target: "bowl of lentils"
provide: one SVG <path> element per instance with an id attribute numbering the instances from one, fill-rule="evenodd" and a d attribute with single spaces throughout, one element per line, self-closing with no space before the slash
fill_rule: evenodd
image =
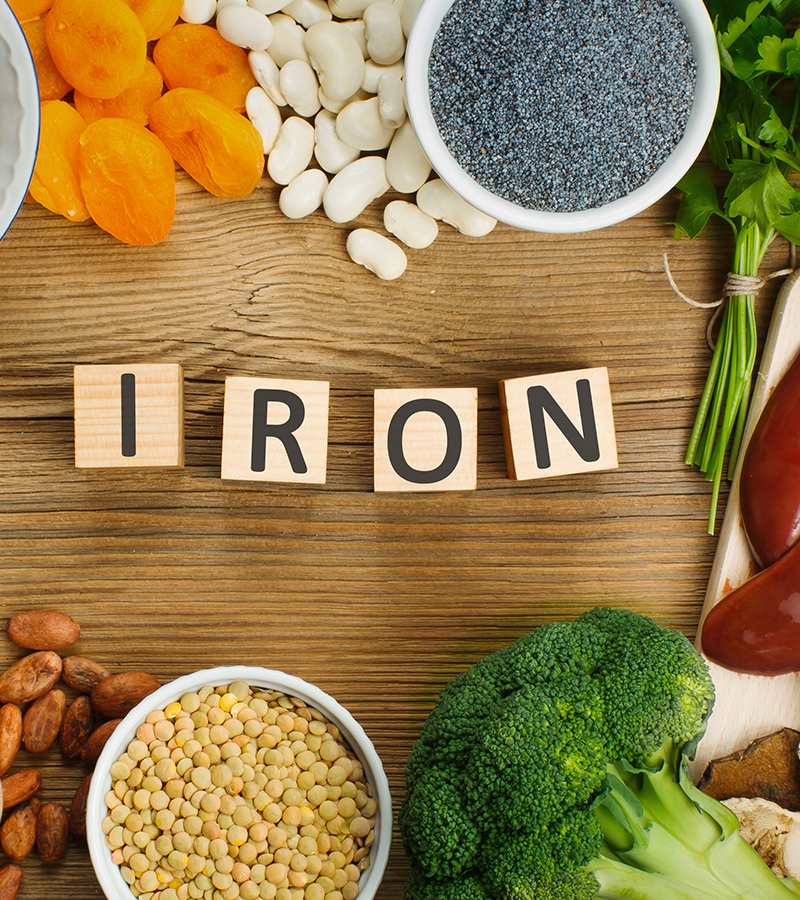
<path id="1" fill-rule="evenodd" d="M 112 734 L 96 764 L 87 804 L 87 836 L 91 859 L 101 887 L 109 900 L 322 900 L 373 900 L 388 861 L 392 826 L 391 797 L 381 761 L 365 732 L 343 707 L 317 687 L 283 672 L 255 667 L 237 666 L 209 669 L 181 677 L 151 694 L 126 716 Z"/>
<path id="2" fill-rule="evenodd" d="M 555 233 L 583 232 L 616 224 L 648 208 L 672 189 L 695 161 L 708 136 L 718 102 L 720 70 L 715 33 L 702 0 L 424 0 L 407 44 L 404 79 L 408 112 L 421 145 L 438 175 L 473 206 L 505 223 L 527 230 Z"/>

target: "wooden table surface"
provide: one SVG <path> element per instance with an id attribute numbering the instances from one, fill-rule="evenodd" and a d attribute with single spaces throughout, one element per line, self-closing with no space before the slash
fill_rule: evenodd
<path id="1" fill-rule="evenodd" d="M 68 611 L 84 629 L 74 650 L 115 670 L 145 669 L 164 681 L 211 665 L 243 663 L 279 668 L 320 685 L 353 713 L 372 739 L 387 769 L 396 809 L 403 798 L 403 766 L 424 718 L 446 681 L 481 657 L 545 621 L 569 619 L 598 604 L 629 607 L 694 636 L 717 540 L 705 532 L 710 487 L 682 458 L 710 356 L 705 341 L 706 312 L 689 308 L 669 288 L 661 263 L 666 250 L 683 291 L 704 300 L 718 297 L 731 250 L 727 232 L 675 244 L 670 226 L 677 204 L 676 192 L 626 224 L 575 237 L 533 234 L 499 226 L 485 239 L 466 238 L 444 225 L 434 246 L 409 253 L 408 271 L 398 282 L 384 283 L 349 261 L 344 248 L 347 229 L 318 215 L 291 223 L 277 211 L 277 189 L 265 178 L 253 196 L 233 201 L 213 198 L 179 175 L 177 220 L 166 242 L 148 249 L 123 246 L 89 223 L 76 225 L 26 204 L 0 245 L 0 593 L 3 615 L 38 606 Z M 186 466 L 175 470 L 79 470 L 74 467 L 72 373 L 75 363 L 182 363 L 186 378 Z M 499 379 L 594 366 L 609 367 L 620 467 L 614 471 L 515 483 L 507 477 L 497 391 Z M 331 381 L 328 481 L 324 486 L 297 486 L 220 480 L 223 383 L 232 374 Z M 475 387 L 479 388 L 478 490 L 465 493 L 382 494 L 372 491 L 372 392 L 377 388 Z M 46 869 L 33 857 L 23 863 L 26 880 L 19 897 L 101 898 L 85 846 L 73 838 L 62 864 Z M 69 801 L 84 772 L 52 750 L 44 757 L 42 798 Z M 407 869 L 397 834 L 378 900 L 400 900 Z M 777 289 L 767 287 L 757 309 L 763 336 Z M 763 271 L 786 265 L 786 244 L 774 245 Z M 353 224 L 378 226 L 385 199 Z M 21 652 L 2 640 L 0 666 L 9 665 Z"/>

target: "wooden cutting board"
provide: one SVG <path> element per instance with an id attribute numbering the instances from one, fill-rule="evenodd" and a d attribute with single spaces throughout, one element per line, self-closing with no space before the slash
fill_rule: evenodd
<path id="1" fill-rule="evenodd" d="M 744 747 L 754 739 L 784 727 L 800 728 L 800 673 L 771 677 L 738 674 L 709 662 L 717 693 L 715 708 L 692 767 L 693 777 L 700 777 L 709 761 Z M 777 298 L 763 352 L 744 435 L 745 446 L 770 395 L 800 350 L 800 271 L 796 271 L 785 281 Z M 749 548 L 742 521 L 739 494 L 742 453 L 733 478 L 701 616 L 701 624 L 709 610 L 725 596 L 752 576 L 757 569 Z"/>

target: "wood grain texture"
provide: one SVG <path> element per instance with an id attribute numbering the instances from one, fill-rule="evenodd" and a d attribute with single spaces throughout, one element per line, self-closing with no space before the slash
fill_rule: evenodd
<path id="1" fill-rule="evenodd" d="M 251 197 L 233 202 L 210 197 L 180 175 L 177 219 L 167 242 L 150 248 L 124 247 L 88 223 L 76 225 L 26 205 L 0 245 L 0 592 L 3 615 L 40 605 L 69 612 L 83 628 L 73 653 L 96 659 L 112 671 L 149 670 L 163 681 L 209 665 L 245 663 L 281 668 L 329 691 L 359 719 L 383 758 L 397 807 L 402 800 L 404 761 L 424 719 L 445 682 L 481 657 L 543 622 L 573 617 L 598 604 L 627 606 L 695 636 L 716 541 L 704 532 L 710 490 L 699 474 L 683 464 L 684 450 L 709 361 L 705 338 L 706 315 L 677 300 L 664 277 L 661 256 L 668 250 L 673 273 L 685 293 L 706 300 L 719 294 L 732 248 L 723 225 L 698 241 L 674 243 L 669 224 L 678 203 L 675 194 L 625 224 L 577 236 L 527 234 L 502 226 L 483 239 L 468 239 L 445 227 L 430 249 L 409 252 L 409 269 L 398 282 L 385 283 L 350 263 L 345 252 L 346 229 L 317 216 L 290 223 L 277 212 L 277 189 L 265 180 Z M 181 363 L 185 374 L 185 468 L 178 470 L 79 470 L 74 467 L 72 377 L 74 364 Z M 501 379 L 596 366 L 609 368 L 619 469 L 515 484 L 507 476 L 497 385 Z M 284 485 L 220 480 L 224 380 L 228 375 L 322 380 L 331 382 L 327 481 L 325 485 Z M 402 494 L 373 492 L 373 392 L 376 388 L 478 387 L 478 478 L 475 492 Z M 22 897 L 101 898 L 84 845 L 73 838 L 62 862 L 48 869 L 26 860 Z M 44 755 L 42 799 L 68 801 L 85 772 L 53 752 Z M 400 900 L 407 867 L 397 838 L 378 900 Z M 759 325 L 764 332 L 778 285 L 771 285 L 758 305 Z M 351 224 L 380 228 L 382 202 Z M 775 244 L 764 271 L 786 265 L 786 245 Z M 16 659 L 19 651 L 0 639 L 0 667 Z"/>

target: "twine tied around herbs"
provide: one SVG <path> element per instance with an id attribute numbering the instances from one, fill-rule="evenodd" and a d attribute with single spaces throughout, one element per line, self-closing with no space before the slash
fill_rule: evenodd
<path id="1" fill-rule="evenodd" d="M 707 302 L 696 301 L 685 294 L 679 289 L 672 275 L 668 262 L 668 254 L 664 252 L 663 257 L 664 270 L 670 285 L 677 296 L 692 307 L 703 309 L 714 309 L 715 311 L 708 323 L 706 331 L 706 338 L 709 348 L 713 351 L 715 346 L 715 342 L 712 337 L 713 328 L 724 308 L 725 303 L 730 296 L 757 296 L 760 291 L 771 279 L 792 274 L 795 270 L 795 244 L 790 244 L 790 267 L 774 271 L 765 276 L 740 275 L 732 272 L 728 272 L 723 288 L 722 296 L 718 300 Z"/>

